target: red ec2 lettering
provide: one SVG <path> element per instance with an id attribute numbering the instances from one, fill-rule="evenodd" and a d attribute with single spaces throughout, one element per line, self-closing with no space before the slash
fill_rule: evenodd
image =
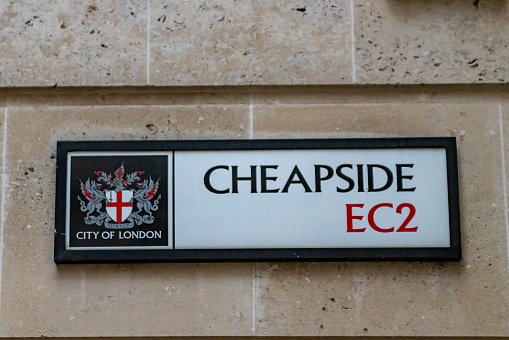
<path id="1" fill-rule="evenodd" d="M 367 218 L 369 226 L 374 230 L 381 233 L 400 232 L 416 232 L 419 226 L 412 227 L 408 227 L 416 212 L 415 206 L 409 203 L 405 203 L 399 204 L 396 208 L 396 213 L 403 214 L 403 209 L 408 208 L 408 215 L 400 226 L 395 231 L 395 227 L 387 228 L 383 228 L 376 224 L 374 217 L 377 211 L 382 208 L 389 209 L 393 209 L 394 205 L 391 203 L 380 203 L 371 208 L 368 213 Z M 354 215 L 353 209 L 356 208 L 360 209 L 364 208 L 364 204 L 346 204 L 347 226 L 347 232 L 351 233 L 354 232 L 364 232 L 367 228 L 354 228 L 354 220 L 358 220 L 362 221 L 365 216 L 363 215 Z"/>

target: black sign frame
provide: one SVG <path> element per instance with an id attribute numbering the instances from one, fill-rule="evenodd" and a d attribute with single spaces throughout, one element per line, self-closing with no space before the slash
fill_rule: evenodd
<path id="1" fill-rule="evenodd" d="M 130 262 L 241 262 L 264 261 L 437 261 L 460 261 L 462 256 L 460 222 L 458 172 L 456 139 L 452 137 L 424 137 L 420 138 L 314 139 L 240 140 L 131 141 L 57 141 L 57 157 L 54 260 L 56 264 L 71 263 L 107 263 Z M 66 223 L 67 157 L 69 152 L 144 152 L 198 150 L 299 150 L 313 149 L 317 150 L 336 149 L 408 149 L 411 148 L 436 148 L 445 149 L 446 153 L 448 188 L 450 247 L 416 248 L 276 248 L 236 249 L 125 249 L 107 250 L 102 249 L 72 250 L 66 249 Z"/>

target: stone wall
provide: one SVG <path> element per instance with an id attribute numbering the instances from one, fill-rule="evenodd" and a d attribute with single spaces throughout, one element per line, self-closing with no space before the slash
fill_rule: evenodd
<path id="1" fill-rule="evenodd" d="M 1 164 L 0 337 L 268 336 L 503 336 L 509 334 L 507 178 L 505 159 L 509 159 L 509 74 L 508 1 L 362 0 L 323 0 L 312 2 L 258 0 L 176 1 L 163 0 L 111 1 L 20 0 L 0 2 L 0 135 Z M 411 137 L 454 136 L 458 142 L 463 259 L 460 263 L 378 262 L 54 265 L 53 258 L 56 141 L 61 140 L 138 140 L 368 137 Z"/>
<path id="2" fill-rule="evenodd" d="M 176 1 L 154 0 L 113 0 L 104 2 L 75 0 L 21 0 L 0 2 L 1 26 L 0 84 L 5 87 L 46 86 L 190 86 L 219 85 L 414 84 L 489 83 L 508 83 L 509 68 L 506 64 L 509 53 L 507 34 L 509 27 L 509 11 L 507 0 L 373 0 L 318 0 L 309 3 L 285 0 L 204 0 Z"/>

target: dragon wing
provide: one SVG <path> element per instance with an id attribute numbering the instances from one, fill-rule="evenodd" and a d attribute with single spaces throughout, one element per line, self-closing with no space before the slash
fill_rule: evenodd
<path id="1" fill-rule="evenodd" d="M 159 185 L 159 183 L 160 177 L 155 184 L 151 177 L 149 183 L 149 185 L 146 194 L 143 198 L 145 200 L 150 200 L 156 195 Z"/>
<path id="2" fill-rule="evenodd" d="M 81 191 L 84 197 L 89 201 L 95 201 L 97 200 L 96 193 L 92 188 L 92 187 L 90 184 L 90 180 L 87 180 L 85 184 L 80 180 L 80 185 Z"/>
<path id="3" fill-rule="evenodd" d="M 95 188 L 95 181 L 90 182 L 90 179 L 88 179 L 85 184 L 80 180 L 80 186 L 83 196 L 89 201 L 93 201 L 98 202 L 106 198 L 106 197 L 103 192 Z"/>

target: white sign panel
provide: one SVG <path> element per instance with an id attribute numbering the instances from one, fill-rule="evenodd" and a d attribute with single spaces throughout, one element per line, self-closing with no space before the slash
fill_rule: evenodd
<path id="1" fill-rule="evenodd" d="M 238 248 L 254 248 L 415 247 L 446 247 L 450 246 L 446 158 L 444 149 L 423 149 L 401 150 L 374 150 L 196 151 L 177 151 L 175 157 L 175 236 L 177 249 Z"/>

